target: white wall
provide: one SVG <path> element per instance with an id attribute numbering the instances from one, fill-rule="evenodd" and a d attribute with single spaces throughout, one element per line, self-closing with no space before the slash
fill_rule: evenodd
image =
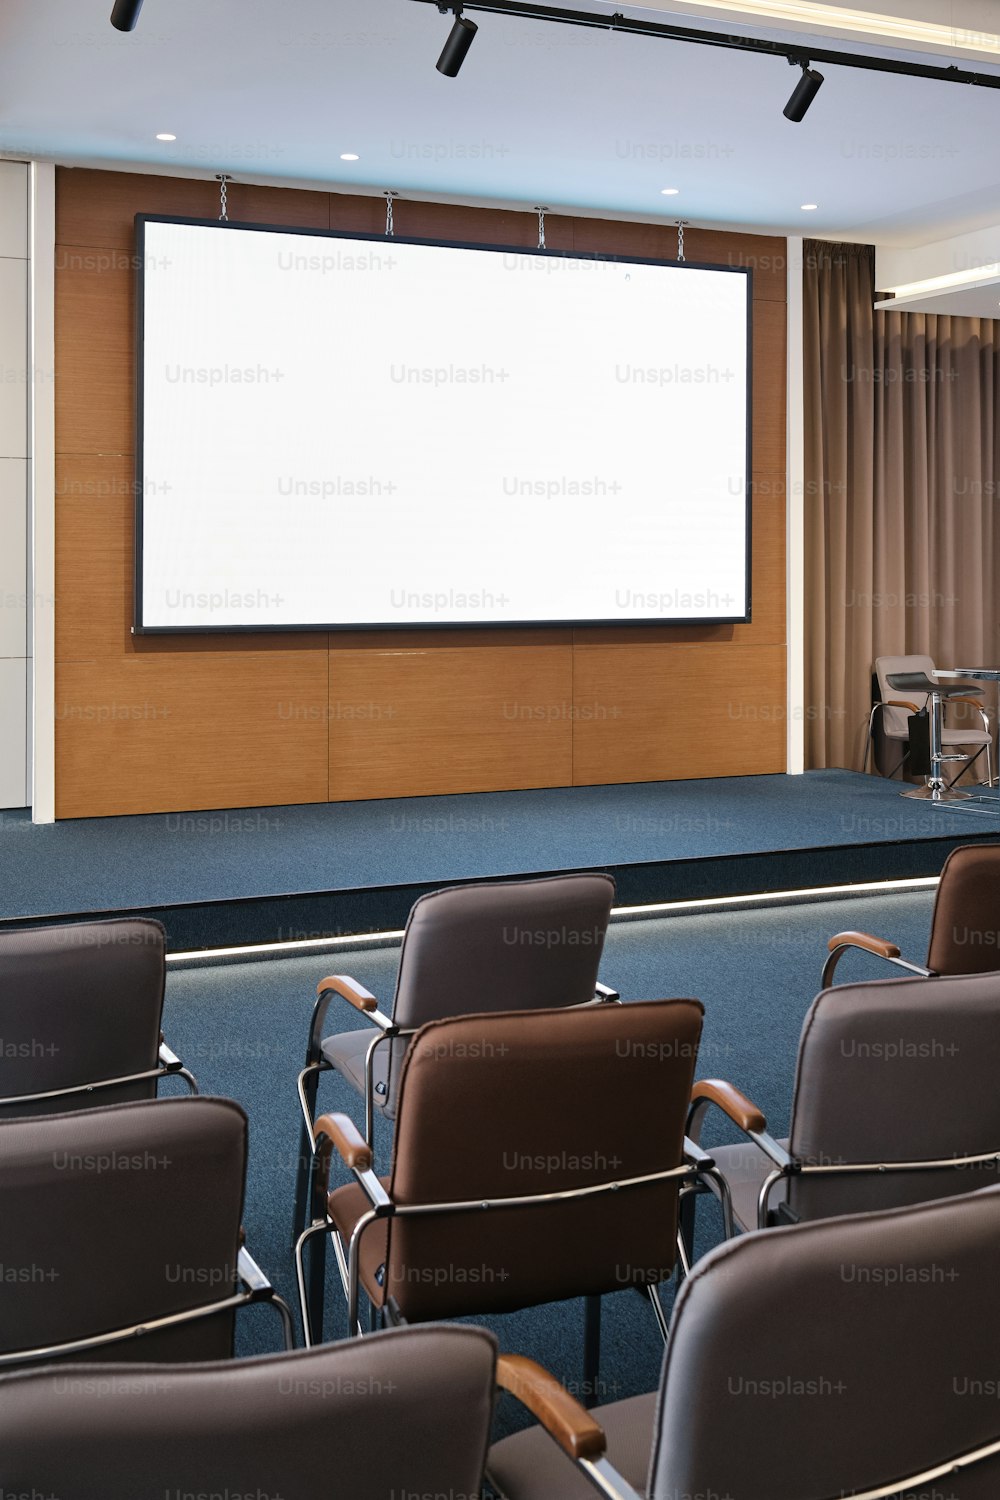
<path id="1" fill-rule="evenodd" d="M 28 725 L 28 691 L 31 651 L 28 620 L 28 330 L 28 165 L 14 162 L 0 162 L 0 808 L 19 808 L 29 804 Z"/>

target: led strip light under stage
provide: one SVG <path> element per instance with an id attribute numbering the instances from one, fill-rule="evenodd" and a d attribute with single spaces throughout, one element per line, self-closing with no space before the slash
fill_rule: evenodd
<path id="1" fill-rule="evenodd" d="M 925 890 L 936 889 L 940 877 L 915 877 L 907 879 L 809 888 L 612 908 L 611 921 L 618 921 L 682 913 L 702 913 L 742 906 L 756 906 L 763 903 Z M 293 955 L 338 948 L 350 948 L 368 944 L 389 946 L 402 940 L 404 929 L 352 934 L 212 949 L 190 950 L 166 955 L 166 963 L 205 961 L 234 957 L 259 957 L 268 954 Z"/>

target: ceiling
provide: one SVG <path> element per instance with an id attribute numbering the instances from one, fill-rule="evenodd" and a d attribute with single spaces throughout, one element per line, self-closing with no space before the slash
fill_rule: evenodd
<path id="1" fill-rule="evenodd" d="M 1000 221 L 1000 92 L 824 65 L 825 83 L 802 124 L 785 121 L 781 111 L 798 75 L 784 59 L 493 15 L 475 15 L 480 31 L 459 78 L 446 80 L 433 67 L 451 20 L 415 0 L 212 0 L 147 0 L 134 33 L 119 34 L 108 23 L 112 0 L 4 0 L 0 12 L 0 149 L 3 155 L 210 177 L 216 170 L 256 182 L 286 181 L 360 192 L 400 191 L 396 228 L 404 234 L 406 196 L 651 219 L 665 219 L 910 246 Z M 867 0 L 878 11 L 955 25 L 957 48 L 928 56 L 927 44 L 854 39 L 842 27 L 808 22 L 835 49 L 968 65 L 980 33 L 1000 28 L 995 0 Z M 650 0 L 626 14 L 663 22 L 669 11 L 693 26 L 803 42 L 803 25 L 739 16 L 740 6 Z M 565 0 L 565 5 L 609 15 L 614 7 L 596 0 Z M 1000 74 L 997 50 L 976 56 L 976 69 Z M 156 132 L 173 132 L 176 142 L 156 142 Z M 347 150 L 360 154 L 355 164 L 338 159 Z"/>

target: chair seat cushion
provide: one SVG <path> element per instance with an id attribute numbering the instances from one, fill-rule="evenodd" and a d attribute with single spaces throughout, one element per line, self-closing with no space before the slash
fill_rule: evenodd
<path id="1" fill-rule="evenodd" d="M 950 728 L 945 724 L 942 731 L 942 744 L 946 746 L 951 745 L 983 746 L 991 742 L 992 736 L 981 728 Z M 904 741 L 910 736 L 907 728 L 899 731 L 887 727 L 884 732 L 886 737 L 893 740 Z"/>
<path id="2" fill-rule="evenodd" d="M 734 1219 L 742 1230 L 755 1230 L 757 1226 L 757 1205 L 760 1188 L 774 1165 L 768 1156 L 751 1142 L 711 1148 L 710 1153 L 718 1168 L 728 1183 L 732 1197 Z M 787 1182 L 781 1181 L 772 1188 L 768 1201 L 769 1209 L 774 1210 L 787 1198 Z M 787 1149 L 788 1140 L 779 1143 Z"/>
<path id="3" fill-rule="evenodd" d="M 388 1246 L 388 1219 L 372 1221 L 361 1237 L 359 1264 L 360 1280 L 368 1296 L 376 1306 L 382 1306 L 384 1299 L 382 1282 Z M 371 1208 L 371 1203 L 363 1189 L 355 1182 L 334 1190 L 327 1196 L 328 1211 L 333 1222 L 347 1245 L 356 1224 Z M 381 1179 L 383 1186 L 388 1190 L 389 1180 L 388 1176 Z"/>
<path id="4" fill-rule="evenodd" d="M 947 745 L 985 745 L 991 741 L 991 736 L 982 729 L 952 729 L 945 726 L 942 732 L 942 744 Z"/>
<path id="5" fill-rule="evenodd" d="M 368 1049 L 377 1034 L 375 1027 L 366 1030 L 346 1032 L 329 1036 L 321 1041 L 321 1051 L 325 1060 L 363 1097 L 365 1093 L 365 1060 Z M 376 1108 L 382 1109 L 382 1101 L 386 1100 L 389 1056 L 389 1045 L 385 1043 L 377 1048 L 373 1061 L 373 1097 Z"/>
<path id="6" fill-rule="evenodd" d="M 505 1500 L 594 1500 L 596 1489 L 541 1427 L 536 1426 L 499 1442 L 489 1452 L 487 1467 L 489 1477 Z M 595 1408 L 592 1414 L 604 1429 L 607 1439 L 607 1456 L 610 1463 L 641 1496 L 646 1496 L 652 1446 L 657 1397 L 655 1392 Z"/>

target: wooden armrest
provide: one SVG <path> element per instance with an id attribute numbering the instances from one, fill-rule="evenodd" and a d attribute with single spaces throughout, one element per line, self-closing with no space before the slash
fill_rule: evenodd
<path id="1" fill-rule="evenodd" d="M 876 955 L 887 959 L 900 957 L 901 951 L 898 945 L 866 933 L 854 931 L 846 931 L 828 939 L 828 950 L 832 952 L 837 948 L 846 946 L 857 947 Z"/>
<path id="2" fill-rule="evenodd" d="M 883 708 L 888 707 L 893 707 L 905 709 L 913 713 L 919 713 L 920 711 L 916 704 L 902 700 L 884 700 L 881 705 Z"/>
<path id="3" fill-rule="evenodd" d="M 981 712 L 983 711 L 983 706 L 982 702 L 974 698 L 962 696 L 951 697 L 947 700 L 948 704 L 961 703 L 965 704 L 974 708 Z"/>
<path id="4" fill-rule="evenodd" d="M 573 1460 L 601 1458 L 606 1450 L 606 1439 L 603 1430 L 591 1414 L 550 1374 L 533 1360 L 518 1355 L 500 1355 L 497 1368 L 497 1383 L 516 1397 L 540 1422 L 549 1434 Z"/>
<path id="5" fill-rule="evenodd" d="M 328 1174 L 330 1147 L 335 1148 L 346 1166 L 354 1171 L 363 1172 L 371 1170 L 373 1161 L 372 1149 L 363 1138 L 352 1120 L 344 1114 L 335 1113 L 322 1115 L 315 1124 L 314 1133 L 324 1182 Z"/>
<path id="6" fill-rule="evenodd" d="M 362 1012 L 371 1012 L 378 1009 L 377 998 L 350 976 L 332 975 L 321 980 L 317 986 L 317 994 L 321 995 L 324 991 L 332 991 Z"/>
<path id="7" fill-rule="evenodd" d="M 762 1111 L 745 1095 L 731 1083 L 723 1080 L 708 1079 L 696 1082 L 692 1091 L 692 1102 L 704 1099 L 716 1104 L 742 1131 L 760 1134 L 766 1130 L 766 1118 Z"/>

